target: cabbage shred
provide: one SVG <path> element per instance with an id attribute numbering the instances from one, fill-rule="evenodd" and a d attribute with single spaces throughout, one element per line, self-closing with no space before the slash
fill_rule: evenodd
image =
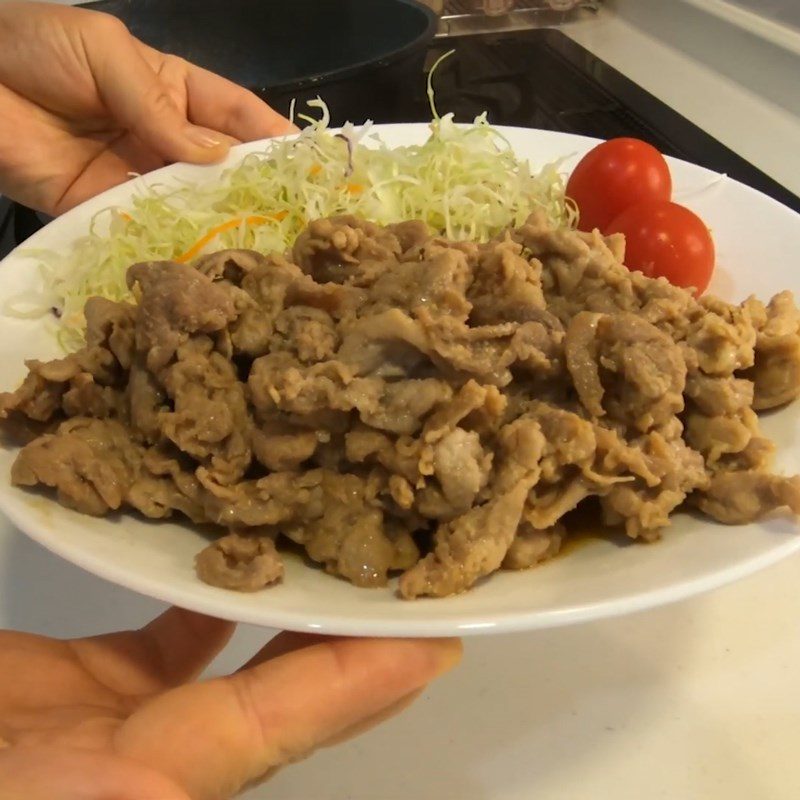
<path id="1" fill-rule="evenodd" d="M 486 241 L 510 225 L 521 225 L 534 208 L 542 208 L 556 224 L 573 225 L 576 213 L 565 197 L 563 180 L 556 162 L 535 172 L 527 161 L 518 159 L 505 139 L 481 114 L 471 125 L 456 125 L 452 113 L 439 117 L 432 102 L 431 134 L 425 144 L 390 148 L 372 130 L 369 122 L 359 129 L 349 123 L 338 133 L 330 130 L 327 106 L 319 99 L 308 104 L 320 110 L 320 118 L 299 117 L 310 123 L 297 138 L 271 141 L 263 152 L 250 154 L 218 180 L 205 185 L 152 186 L 133 198 L 130 208 L 107 208 L 93 218 L 88 234 L 77 241 L 67 255 L 28 252 L 39 259 L 43 286 L 42 294 L 19 296 L 6 305 L 6 314 L 31 317 L 53 312 L 59 319 L 58 341 L 69 351 L 83 345 L 83 307 L 89 296 L 134 301 L 124 279 L 128 265 L 139 261 L 174 259 L 197 252 L 197 243 L 209 239 L 200 252 L 211 252 L 226 248 L 249 248 L 264 252 L 286 250 L 311 219 L 345 213 L 356 214 L 382 225 L 418 218 L 449 238 Z"/>

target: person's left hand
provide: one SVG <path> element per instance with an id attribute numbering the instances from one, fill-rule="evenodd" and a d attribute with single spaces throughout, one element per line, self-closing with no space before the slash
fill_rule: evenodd
<path id="1" fill-rule="evenodd" d="M 0 632 L 0 799 L 16 800 L 223 800 L 316 749 L 364 730 L 407 705 L 428 682 L 454 665 L 461 655 L 458 640 L 329 639 L 297 634 L 280 634 L 236 674 L 200 682 L 192 682 L 227 642 L 235 626 L 230 623 L 173 608 L 142 629 L 67 642 L 22 633 Z"/>
<path id="2" fill-rule="evenodd" d="M 212 163 L 222 159 L 232 143 L 285 134 L 297 129 L 252 93 L 223 78 L 176 57 L 158 52 L 135 39 L 118 19 L 98 12 L 37 2 L 0 2 L 0 192 L 37 210 L 56 215 L 128 178 L 130 172 L 143 173 L 172 162 Z"/>

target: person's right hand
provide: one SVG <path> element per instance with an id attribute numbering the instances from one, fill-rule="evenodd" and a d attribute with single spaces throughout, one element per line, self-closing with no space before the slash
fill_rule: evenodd
<path id="1" fill-rule="evenodd" d="M 236 674 L 196 683 L 195 678 L 227 642 L 235 626 L 226 622 L 173 608 L 142 629 L 65 642 L 16 632 L 0 632 L 0 799 L 14 800 L 227 800 L 245 787 L 262 780 L 282 766 L 307 756 L 314 750 L 360 732 L 405 707 L 428 682 L 457 664 L 462 648 L 457 640 L 330 639 L 296 634 L 279 634 Z"/>
<path id="2" fill-rule="evenodd" d="M 232 143 L 294 132 L 295 127 L 246 89 L 172 55 L 163 54 L 139 42 L 115 17 L 89 10 L 35 2 L 0 2 L 0 192 L 37 210 L 57 214 L 127 179 L 130 172 L 143 173 L 172 162 L 212 163 L 222 159 Z"/>

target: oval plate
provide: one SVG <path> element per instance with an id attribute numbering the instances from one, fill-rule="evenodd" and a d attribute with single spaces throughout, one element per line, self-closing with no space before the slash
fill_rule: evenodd
<path id="1" fill-rule="evenodd" d="M 620 547 L 608 541 L 593 540 L 531 571 L 496 573 L 464 595 L 446 599 L 398 600 L 394 582 L 384 589 L 360 589 L 288 557 L 284 583 L 253 594 L 242 594 L 205 585 L 194 576 L 193 557 L 208 541 L 199 533 L 179 523 L 155 523 L 124 514 L 112 519 L 95 519 L 63 508 L 47 497 L 11 488 L 8 477 L 15 451 L 0 451 L 0 508 L 22 531 L 53 552 L 103 578 L 157 599 L 226 619 L 276 628 L 344 635 L 433 636 L 505 632 L 556 626 L 640 610 L 685 598 L 745 576 L 800 550 L 800 533 L 792 520 L 781 516 L 758 524 L 728 527 L 679 513 L 659 544 Z M 710 290 L 729 301 L 740 301 L 752 292 L 765 300 L 779 290 L 800 288 L 795 255 L 800 251 L 800 216 L 758 192 L 696 166 L 672 160 L 676 200 L 693 208 L 714 231 L 719 265 Z M 225 164 L 213 167 L 171 166 L 113 189 L 58 218 L 27 241 L 25 248 L 64 249 L 85 232 L 91 215 L 110 205 L 125 205 L 144 185 L 182 180 L 210 181 L 248 153 L 264 149 L 264 142 L 235 147 Z M 58 356 L 51 329 L 44 321 L 26 321 L 0 317 L 0 368 L 4 389 L 12 389 L 25 374 L 23 358 Z M 567 169 L 597 141 L 588 138 L 537 130 L 502 128 L 517 153 L 537 166 L 567 156 Z M 765 433 L 779 443 L 777 470 L 800 473 L 800 412 L 797 404 L 762 418 Z M 36 264 L 16 251 L 3 260 L 0 270 L 0 302 L 36 283 Z M 426 124 L 375 126 L 389 146 L 423 142 L 429 130 Z"/>

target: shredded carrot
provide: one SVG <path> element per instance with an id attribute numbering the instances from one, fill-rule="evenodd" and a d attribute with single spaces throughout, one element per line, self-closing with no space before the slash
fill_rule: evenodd
<path id="1" fill-rule="evenodd" d="M 123 211 L 118 211 L 117 214 L 123 219 L 127 222 L 131 222 L 133 220 L 132 216 Z"/>
<path id="2" fill-rule="evenodd" d="M 351 194 L 360 194 L 365 190 L 365 186 L 361 184 L 355 183 L 348 183 L 346 187 L 347 192 Z"/>
<path id="3" fill-rule="evenodd" d="M 311 166 L 308 173 L 309 177 L 314 177 L 322 171 L 322 166 L 318 163 L 316 163 Z"/>
<path id="4" fill-rule="evenodd" d="M 273 221 L 282 221 L 289 214 L 284 210 L 266 216 L 258 215 L 252 215 L 242 218 L 234 218 L 211 229 L 186 251 L 174 259 L 178 262 L 184 263 L 192 259 L 196 256 L 212 241 L 221 234 L 237 227 L 243 223 L 251 226 L 264 224 Z"/>

